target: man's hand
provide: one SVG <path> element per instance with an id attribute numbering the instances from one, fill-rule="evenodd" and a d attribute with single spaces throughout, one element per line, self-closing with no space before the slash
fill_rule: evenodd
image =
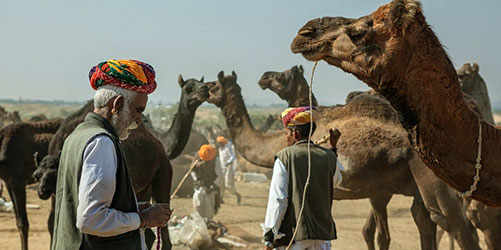
<path id="1" fill-rule="evenodd" d="M 329 139 L 331 147 L 333 148 L 337 148 L 337 143 L 341 135 L 341 132 L 337 129 L 329 129 L 330 137 Z"/>
<path id="2" fill-rule="evenodd" d="M 157 203 L 153 205 L 140 211 L 141 225 L 142 228 L 161 227 L 165 226 L 168 222 L 172 213 L 170 209 L 170 204 L 166 203 Z"/>
<path id="3" fill-rule="evenodd" d="M 266 246 L 265 245 L 263 249 L 266 250 L 273 250 L 273 247 Z"/>
<path id="4" fill-rule="evenodd" d="M 153 205 L 149 202 L 138 202 L 138 207 L 140 212 L 141 211 L 152 206 Z"/>

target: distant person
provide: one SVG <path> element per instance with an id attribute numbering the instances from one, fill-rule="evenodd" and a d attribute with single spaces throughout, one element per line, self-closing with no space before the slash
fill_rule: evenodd
<path id="1" fill-rule="evenodd" d="M 201 146 L 198 153 L 198 156 L 202 161 L 197 164 L 191 173 L 192 177 L 195 182 L 193 200 L 194 207 L 200 216 L 209 220 L 213 218 L 217 212 L 221 204 L 220 189 L 215 183 L 217 176 L 215 168 L 215 159 L 217 152 L 215 148 L 208 144 Z"/>
<path id="2" fill-rule="evenodd" d="M 88 114 L 85 119 L 66 139 L 62 151 L 57 180 L 54 231 L 52 250 L 102 249 L 125 250 L 146 250 L 144 228 L 166 226 L 171 214 L 169 204 L 154 204 L 144 203 L 138 204 L 128 172 L 120 141 L 126 140 L 131 130 L 137 128 L 142 121 L 141 114 L 145 110 L 149 94 L 156 90 L 155 70 L 148 64 L 133 60 L 107 60 L 90 69 L 89 76 L 91 87 L 96 90 L 94 97 L 94 111 Z"/>
<path id="3" fill-rule="evenodd" d="M 331 213 L 332 202 L 334 195 L 334 186 L 342 182 L 341 174 L 337 167 L 337 160 L 336 145 L 341 133 L 337 130 L 330 130 L 330 142 L 332 149 L 323 148 L 311 142 L 310 146 L 311 162 L 311 171 L 309 184 L 306 195 L 302 217 L 298 226 L 299 214 L 301 209 L 304 189 L 308 174 L 308 140 L 310 129 L 310 122 L 313 121 L 313 132 L 316 128 L 314 112 L 307 107 L 287 108 L 282 114 L 282 120 L 286 133 L 286 139 L 288 146 L 277 153 L 274 165 L 265 220 L 263 226 L 265 244 L 264 249 L 285 249 L 291 240 L 295 228 L 299 228 L 291 249 L 296 250 L 331 250 L 331 240 L 336 239 L 336 228 Z"/>
<path id="4" fill-rule="evenodd" d="M 222 188 L 221 194 L 223 198 L 226 189 L 237 196 L 237 204 L 240 205 L 241 201 L 241 195 L 236 191 L 235 184 L 235 168 L 236 159 L 235 155 L 231 141 L 227 140 L 224 136 L 218 136 L 216 140 L 219 152 L 219 159 L 221 168 L 223 172 L 224 179 L 224 183 L 221 188 Z"/>

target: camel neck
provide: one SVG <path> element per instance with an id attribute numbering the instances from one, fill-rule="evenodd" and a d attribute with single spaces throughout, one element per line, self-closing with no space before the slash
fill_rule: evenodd
<path id="1" fill-rule="evenodd" d="M 294 81 L 297 83 L 293 83 L 297 86 L 296 93 L 292 96 L 288 97 L 288 106 L 290 107 L 309 106 L 309 86 L 305 78 L 301 75 L 300 77 L 295 77 Z M 318 103 L 313 93 L 312 94 L 312 106 L 318 106 Z"/>
<path id="2" fill-rule="evenodd" d="M 271 132 L 261 133 L 255 129 L 251 121 L 246 107 L 240 91 L 237 86 L 226 86 L 224 103 L 221 108 L 234 144 L 237 149 L 242 155 L 245 158 L 252 163 L 261 166 L 271 168 L 273 163 L 276 152 L 285 146 L 286 142 L 282 132 Z"/>
<path id="3" fill-rule="evenodd" d="M 191 110 L 188 106 L 188 101 L 184 95 L 181 95 L 177 113 L 175 115 L 171 125 L 168 131 L 164 133 L 160 136 L 164 145 L 165 151 L 169 157 L 169 159 L 173 159 L 181 154 L 189 138 L 194 118 L 196 112 L 196 108 Z"/>

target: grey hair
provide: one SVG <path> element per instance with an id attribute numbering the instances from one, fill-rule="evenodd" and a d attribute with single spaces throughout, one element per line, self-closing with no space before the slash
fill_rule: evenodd
<path id="1" fill-rule="evenodd" d="M 105 107 L 110 100 L 115 97 L 121 95 L 123 96 L 127 104 L 130 104 L 135 96 L 136 96 L 136 92 L 134 91 L 118 87 L 119 86 L 109 85 L 105 85 L 98 88 L 94 96 L 94 107 L 99 108 Z"/>

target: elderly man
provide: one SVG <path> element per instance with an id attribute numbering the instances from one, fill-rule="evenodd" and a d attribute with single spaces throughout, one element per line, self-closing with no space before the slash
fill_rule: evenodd
<path id="1" fill-rule="evenodd" d="M 334 186 L 341 182 L 341 176 L 337 166 L 336 145 L 340 134 L 338 130 L 330 130 L 330 142 L 332 150 L 310 143 L 311 169 L 309 184 L 304 202 L 304 209 L 300 219 L 299 215 L 303 202 L 304 190 L 308 174 L 308 140 L 310 129 L 310 123 L 313 122 L 312 131 L 316 128 L 313 111 L 308 107 L 301 107 L 297 108 L 289 108 L 282 113 L 282 120 L 286 133 L 287 147 L 277 153 L 274 165 L 265 222 L 262 226 L 264 231 L 265 245 L 264 250 L 277 249 L 284 249 L 292 239 L 296 227 L 298 230 L 292 246 L 293 250 L 331 250 L 331 240 L 336 239 L 336 228 L 331 214 Z"/>
<path id="2" fill-rule="evenodd" d="M 87 249 L 146 250 L 144 228 L 163 226 L 168 222 L 171 212 L 168 204 L 138 204 L 128 172 L 120 141 L 127 139 L 129 133 L 141 123 L 141 114 L 145 109 L 148 97 L 156 88 L 155 73 L 151 66 L 143 62 L 131 60 L 108 60 L 92 68 L 89 74 L 90 83 L 93 89 L 97 90 L 94 97 L 94 111 L 88 114 L 85 119 L 66 139 L 62 151 L 57 181 L 54 232 L 51 250 Z"/>
<path id="3" fill-rule="evenodd" d="M 232 193 L 236 195 L 237 199 L 237 204 L 240 205 L 241 201 L 241 195 L 236 191 L 235 184 L 235 172 L 236 162 L 237 162 L 232 143 L 223 136 L 218 136 L 216 139 L 219 152 L 219 161 L 224 177 L 224 183 L 221 187 L 221 194 L 223 198 L 226 188 Z"/>

